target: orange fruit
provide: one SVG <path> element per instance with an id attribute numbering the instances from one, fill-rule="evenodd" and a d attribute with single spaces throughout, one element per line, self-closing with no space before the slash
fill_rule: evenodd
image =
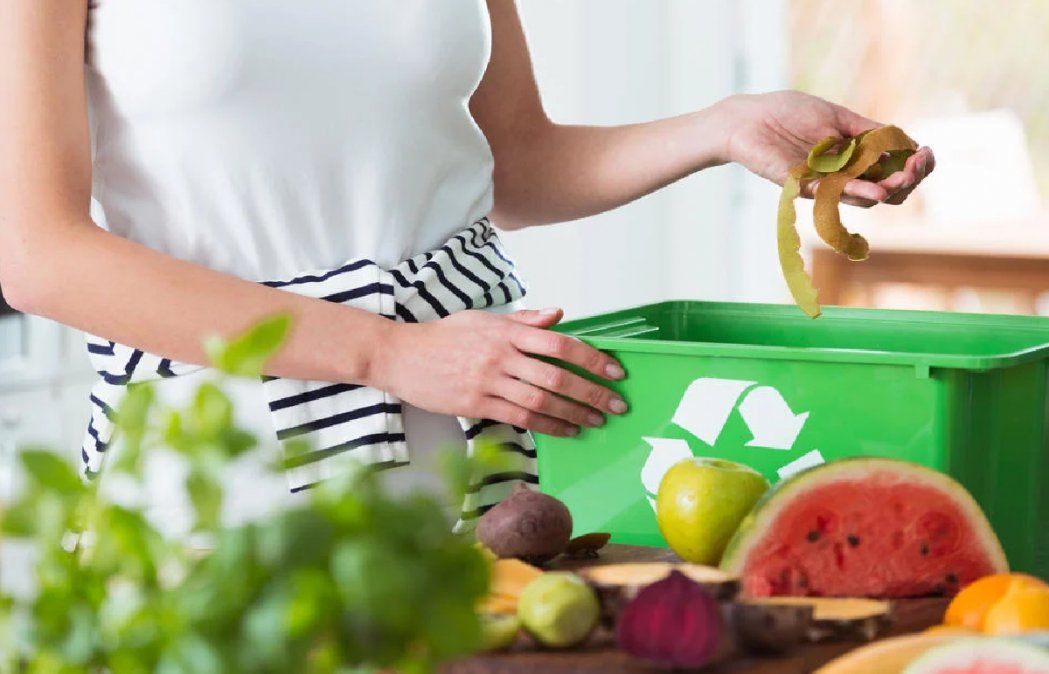
<path id="1" fill-rule="evenodd" d="M 964 588 L 956 595 L 947 608 L 943 621 L 945 625 L 958 626 L 976 630 L 983 630 L 985 618 L 992 607 L 1011 590 L 1028 587 L 1049 589 L 1049 585 L 1037 578 L 1028 575 L 1007 573 L 986 576 L 975 581 Z"/>
<path id="2" fill-rule="evenodd" d="M 988 612 L 984 621 L 983 628 L 986 633 L 996 635 L 1012 635 L 1035 630 L 1049 630 L 1049 587 L 1023 586 L 1014 584 L 1002 599 L 997 602 Z"/>

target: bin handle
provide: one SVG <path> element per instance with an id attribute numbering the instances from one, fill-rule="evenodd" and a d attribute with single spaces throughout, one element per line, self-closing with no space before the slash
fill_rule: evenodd
<path id="1" fill-rule="evenodd" d="M 601 337 L 628 338 L 659 334 L 659 327 L 650 324 L 642 317 L 633 317 L 609 322 L 571 332 L 577 337 Z"/>

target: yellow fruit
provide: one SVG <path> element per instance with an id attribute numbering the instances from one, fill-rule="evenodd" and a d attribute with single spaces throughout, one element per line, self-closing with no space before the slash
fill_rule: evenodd
<path id="1" fill-rule="evenodd" d="M 500 615 L 516 615 L 517 609 L 517 597 L 497 594 L 489 594 L 476 607 L 478 612 L 483 614 Z"/>
<path id="2" fill-rule="evenodd" d="M 988 575 L 968 585 L 957 594 L 948 607 L 944 617 L 944 624 L 964 627 L 974 630 L 983 630 L 985 618 L 994 605 L 1006 595 L 1012 588 L 1037 587 L 1049 589 L 1049 585 L 1037 578 L 1023 574 L 1007 574 Z"/>
<path id="3" fill-rule="evenodd" d="M 1012 635 L 1030 631 L 1049 630 L 1049 588 L 1045 587 L 1018 585 L 1014 584 L 1002 599 L 997 602 L 988 612 L 984 621 L 983 629 L 986 633 L 996 635 Z"/>
<path id="4" fill-rule="evenodd" d="M 851 651 L 816 670 L 813 674 L 899 674 L 912 661 L 930 649 L 947 644 L 966 637 L 966 635 L 950 634 L 932 634 L 921 633 L 876 641 Z"/>
<path id="5" fill-rule="evenodd" d="M 525 587 L 534 580 L 543 574 L 542 570 L 516 559 L 499 559 L 492 563 L 490 591 L 495 594 L 518 597 Z"/>
<path id="6" fill-rule="evenodd" d="M 515 559 L 496 559 L 491 564 L 491 578 L 489 595 L 478 604 L 477 608 L 481 613 L 500 614 L 515 614 L 517 610 L 517 601 L 524 588 L 532 581 L 544 574 L 541 570 L 528 564 Z"/>

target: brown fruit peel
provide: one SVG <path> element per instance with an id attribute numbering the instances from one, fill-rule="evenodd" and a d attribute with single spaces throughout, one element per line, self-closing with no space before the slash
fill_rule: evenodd
<path id="1" fill-rule="evenodd" d="M 815 229 L 823 241 L 836 251 L 855 261 L 867 259 L 870 245 L 862 236 L 848 232 L 841 222 L 839 208 L 841 197 L 848 182 L 859 177 L 881 161 L 884 154 L 893 151 L 916 151 L 917 144 L 896 126 L 886 126 L 869 131 L 860 138 L 850 159 L 840 170 L 820 178 L 816 193 L 814 212 Z"/>
<path id="2" fill-rule="evenodd" d="M 850 139 L 825 138 L 813 147 L 805 163 L 792 168 L 784 182 L 778 207 L 777 226 L 777 245 L 782 273 L 795 302 L 811 318 L 819 317 L 820 313 L 816 290 L 804 268 L 804 263 L 800 253 L 800 238 L 797 232 L 794 201 L 800 193 L 801 183 L 818 178 L 814 208 L 814 226 L 820 238 L 836 251 L 855 261 L 865 260 L 869 253 L 869 244 L 862 236 L 849 232 L 841 222 L 839 206 L 846 184 L 853 179 L 881 180 L 904 167 L 905 162 L 917 149 L 917 144 L 898 127 L 885 126 L 870 130 Z"/>
<path id="3" fill-rule="evenodd" d="M 605 547 L 609 542 L 611 537 L 611 533 L 597 532 L 593 532 L 572 538 L 568 543 L 564 551 L 564 556 L 570 559 L 594 559 L 599 557 L 599 551 Z"/>
<path id="4" fill-rule="evenodd" d="M 777 222 L 777 246 L 781 269 L 788 288 L 797 305 L 810 317 L 815 318 L 821 315 L 817 293 L 810 276 L 805 271 L 803 258 L 800 253 L 801 242 L 796 226 L 796 213 L 794 201 L 800 193 L 800 182 L 812 175 L 806 167 L 794 167 L 785 181 L 780 198 Z"/>

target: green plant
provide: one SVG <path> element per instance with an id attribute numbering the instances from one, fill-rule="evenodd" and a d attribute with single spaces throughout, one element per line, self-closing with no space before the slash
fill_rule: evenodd
<path id="1" fill-rule="evenodd" d="M 487 592 L 489 568 L 471 540 L 452 533 L 436 499 L 418 494 L 398 499 L 387 496 L 371 471 L 364 468 L 315 488 L 302 506 L 239 527 L 221 527 L 222 466 L 255 445 L 256 439 L 234 425 L 232 403 L 217 383 L 202 384 L 190 406 L 180 410 L 162 409 L 148 385 L 132 386 L 117 415 L 122 450 L 105 476 L 142 486 L 142 455 L 163 446 L 184 456 L 189 468 L 185 484 L 195 512 L 195 533 L 211 541 L 208 555 L 193 554 L 182 542 L 163 537 L 135 504 L 112 502 L 97 487 L 82 483 L 73 466 L 52 452 L 30 448 L 19 454 L 28 480 L 26 491 L 0 515 L 4 537 L 29 539 L 39 551 L 35 590 L 29 598 L 0 595 L 0 673 L 51 674 L 110 672 L 114 674 L 329 673 L 389 668 L 402 672 L 426 672 L 445 659 L 471 652 L 480 645 L 481 633 L 474 606 Z M 288 318 L 278 317 L 262 323 L 230 343 L 210 342 L 207 349 L 215 366 L 229 375 L 257 376 L 288 330 Z M 464 458 L 447 462 L 451 481 L 462 487 L 472 467 Z"/>

